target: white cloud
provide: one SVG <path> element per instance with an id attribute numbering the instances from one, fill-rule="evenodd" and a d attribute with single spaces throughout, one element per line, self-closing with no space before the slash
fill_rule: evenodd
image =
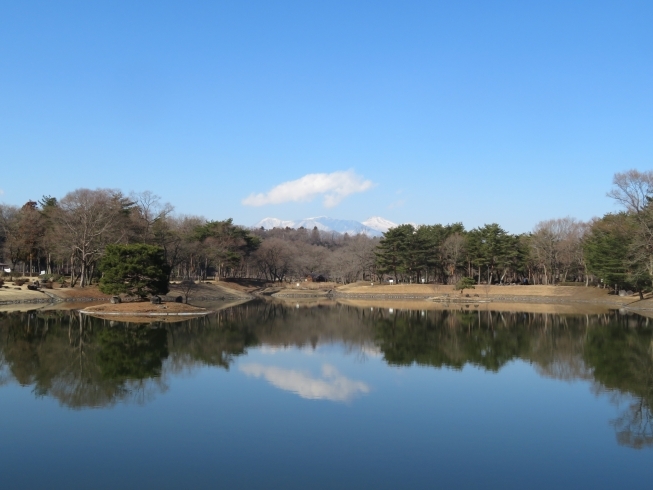
<path id="1" fill-rule="evenodd" d="M 322 378 L 315 378 L 299 371 L 286 369 L 273 366 L 265 366 L 253 363 L 240 366 L 239 370 L 249 376 L 264 378 L 275 387 L 295 393 L 305 399 L 323 399 L 333 401 L 345 402 L 357 395 L 370 393 L 370 389 L 368 385 L 360 381 L 351 380 L 341 375 L 336 368 L 328 364 L 322 365 Z"/>
<path id="2" fill-rule="evenodd" d="M 2 189 L 0 189 L 0 196 L 4 194 L 4 190 Z"/>
<path id="3" fill-rule="evenodd" d="M 296 180 L 285 182 L 276 186 L 266 193 L 252 194 L 243 200 L 242 204 L 250 206 L 261 206 L 269 204 L 279 204 L 287 202 L 303 202 L 310 201 L 320 194 L 324 196 L 324 206 L 328 208 L 333 207 L 340 203 L 343 199 L 349 195 L 366 191 L 373 187 L 373 183 L 356 174 L 352 169 L 347 171 L 339 171 L 328 174 L 324 173 L 308 174 Z"/>

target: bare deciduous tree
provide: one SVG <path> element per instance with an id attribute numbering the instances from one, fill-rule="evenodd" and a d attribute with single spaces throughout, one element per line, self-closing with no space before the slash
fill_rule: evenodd
<path id="1" fill-rule="evenodd" d="M 191 293 L 197 289 L 197 284 L 192 278 L 186 278 L 180 282 L 178 286 L 184 296 L 184 300 L 187 305 L 188 299 L 191 295 Z"/>
<path id="2" fill-rule="evenodd" d="M 19 208 L 15 206 L 5 205 L 0 205 L 0 239 L 2 242 L 4 257 L 8 258 L 11 262 L 11 268 L 14 269 L 22 254 L 21 247 L 21 242 L 19 232 Z"/>
<path id="3" fill-rule="evenodd" d="M 640 213 L 648 203 L 651 196 L 653 196 L 653 171 L 640 172 L 634 169 L 621 173 L 616 173 L 613 178 L 613 189 L 607 195 L 623 205 L 629 212 Z"/>
<path id="4" fill-rule="evenodd" d="M 466 239 L 459 233 L 454 233 L 445 239 L 442 246 L 442 254 L 444 258 L 446 272 L 451 284 L 457 283 L 456 272 L 461 265 L 461 263 L 464 258 Z"/>
<path id="5" fill-rule="evenodd" d="M 279 238 L 269 238 L 271 239 L 265 240 L 256 254 L 258 266 L 265 277 L 274 282 L 282 282 L 291 270 L 296 254 L 296 247 L 291 242 L 287 242 Z"/>
<path id="6" fill-rule="evenodd" d="M 563 282 L 567 279 L 569 272 L 573 270 L 585 272 L 582 260 L 582 239 L 588 225 L 573 218 L 567 217 L 560 219 L 555 219 L 543 221 L 537 224 L 531 236 L 531 253 L 537 265 L 543 273 L 543 284 L 554 284 L 558 275 Z"/>
<path id="7" fill-rule="evenodd" d="M 139 192 L 140 193 L 132 192 L 129 197 L 134 206 L 131 214 L 136 223 L 138 237 L 140 242 L 147 243 L 152 243 L 155 241 L 156 225 L 162 222 L 173 212 L 174 208 L 170 203 L 162 203 L 160 196 L 156 195 L 149 191 Z"/>
<path id="8" fill-rule="evenodd" d="M 71 253 L 71 262 L 78 261 L 80 266 L 79 275 L 81 288 L 86 285 L 92 275 L 95 263 L 108 243 L 118 243 L 126 234 L 120 222 L 126 217 L 124 205 L 126 204 L 122 194 L 118 191 L 107 189 L 79 189 L 68 194 L 60 201 L 58 211 L 55 215 L 55 219 L 58 226 L 58 232 Z M 74 266 L 71 275 L 71 284 L 75 282 Z"/>

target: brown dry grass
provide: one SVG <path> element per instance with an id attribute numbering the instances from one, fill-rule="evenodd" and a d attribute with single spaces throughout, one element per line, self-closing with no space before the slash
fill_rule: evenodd
<path id="1" fill-rule="evenodd" d="M 82 311 L 90 313 L 133 313 L 138 314 L 161 313 L 201 313 L 207 311 L 205 308 L 201 308 L 181 303 L 165 303 L 158 305 L 147 302 L 130 302 L 132 303 L 108 304 L 102 304 L 86 308 Z"/>
<path id="2" fill-rule="evenodd" d="M 47 299 L 47 296 L 45 294 L 38 291 L 31 291 L 27 289 L 26 284 L 20 287 L 10 284 L 8 289 L 4 287 L 0 288 L 0 302 L 5 301 L 19 301 L 39 299 Z"/>
<path id="3" fill-rule="evenodd" d="M 267 281 L 255 279 L 243 278 L 229 278 L 216 281 L 215 280 L 209 281 L 211 284 L 218 285 L 226 289 L 233 290 L 243 293 L 248 294 L 265 287 L 270 284 Z"/>
<path id="4" fill-rule="evenodd" d="M 221 296 L 242 297 L 249 297 L 245 288 L 231 287 L 225 286 L 230 283 L 219 282 L 207 282 L 197 283 L 191 292 L 188 298 L 197 297 L 217 297 Z M 170 286 L 169 296 L 174 296 L 183 295 L 184 291 L 180 288 L 178 283 L 171 283 Z"/>
<path id="5" fill-rule="evenodd" d="M 63 299 L 84 298 L 104 299 L 108 299 L 112 296 L 101 292 L 97 285 L 91 285 L 83 288 L 79 287 L 71 288 L 62 288 L 56 287 L 47 291 Z"/>
<path id="6" fill-rule="evenodd" d="M 48 297 L 45 292 L 57 297 L 66 300 L 84 299 L 109 300 L 112 295 L 108 295 L 100 291 L 97 285 L 91 285 L 83 288 L 79 287 L 71 288 L 61 288 L 56 282 L 53 289 L 45 289 L 44 292 L 28 290 L 26 284 L 20 287 L 14 285 L 13 282 L 9 283 L 5 282 L 8 288 L 0 288 L 0 302 L 5 301 L 25 301 L 37 299 L 47 299 Z M 213 297 L 226 296 L 244 298 L 248 298 L 247 288 L 230 287 L 226 287 L 225 283 L 221 282 L 218 284 L 212 284 L 198 283 L 196 288 L 191 293 L 190 298 L 195 297 Z M 183 295 L 181 290 L 176 284 L 171 284 L 169 295 L 174 296 Z"/>
<path id="7" fill-rule="evenodd" d="M 269 283 L 267 289 L 268 291 L 275 290 L 283 294 L 292 294 L 304 292 L 326 292 L 334 289 L 339 285 L 334 282 L 318 282 L 296 281 L 289 283 Z"/>
<path id="8" fill-rule="evenodd" d="M 372 286 L 368 283 L 357 283 L 336 288 L 338 293 L 352 294 L 387 295 L 420 295 L 436 297 L 447 295 L 454 297 L 464 296 L 468 294 L 473 298 L 477 294 L 479 299 L 499 297 L 538 297 L 555 298 L 568 301 L 599 301 L 618 305 L 638 301 L 639 297 L 635 295 L 624 297 L 608 294 L 609 290 L 592 287 L 560 286 L 544 286 L 540 285 L 524 286 L 490 286 L 478 285 L 473 289 L 464 290 L 463 293 L 456 291 L 453 285 L 438 285 L 426 284 L 376 285 Z"/>
<path id="9" fill-rule="evenodd" d="M 334 289 L 339 285 L 334 282 L 317 282 L 299 281 L 299 287 L 297 287 L 297 282 L 291 283 L 290 288 L 293 289 L 303 289 L 313 291 L 325 291 Z"/>

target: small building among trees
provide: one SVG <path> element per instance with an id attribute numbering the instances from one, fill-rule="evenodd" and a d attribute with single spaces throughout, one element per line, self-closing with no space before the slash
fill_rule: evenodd
<path id="1" fill-rule="evenodd" d="M 306 282 L 326 282 L 329 280 L 328 279 L 325 275 L 321 274 L 310 274 L 306 276 Z"/>

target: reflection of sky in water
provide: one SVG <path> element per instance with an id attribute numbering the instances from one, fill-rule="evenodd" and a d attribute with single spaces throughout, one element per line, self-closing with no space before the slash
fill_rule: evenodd
<path id="1" fill-rule="evenodd" d="M 263 345 L 257 350 L 263 354 L 272 355 L 286 351 L 292 350 L 301 352 L 306 355 L 312 355 L 315 350 L 309 346 L 306 346 L 302 348 L 298 348 L 294 346 L 273 346 Z"/>
<path id="2" fill-rule="evenodd" d="M 328 308 L 310 310 L 289 308 L 267 321 L 268 304 L 252 305 L 233 310 L 254 317 L 251 322 L 219 323 L 214 315 L 206 321 L 168 327 L 165 344 L 148 330 L 131 342 L 130 357 L 121 347 L 132 338 L 133 326 L 123 330 L 123 337 L 100 338 L 105 326 L 98 324 L 88 336 L 82 350 L 70 345 L 68 324 L 42 323 L 37 333 L 15 325 L 0 338 L 0 469 L 1 488 L 373 488 L 629 488 L 648 488 L 653 477 L 647 415 L 626 389 L 641 392 L 652 384 L 649 330 L 602 326 L 594 318 L 533 316 L 531 324 L 522 325 L 522 316 L 501 314 L 479 324 L 478 315 L 428 313 L 437 324 L 425 324 L 427 315 L 394 310 L 392 317 L 361 317 L 361 310 Z"/>
<path id="3" fill-rule="evenodd" d="M 274 366 L 266 366 L 255 363 L 241 365 L 239 369 L 247 375 L 258 378 L 262 377 L 277 388 L 295 393 L 303 398 L 312 399 L 318 399 L 343 402 L 348 401 L 357 395 L 369 393 L 370 388 L 366 383 L 350 379 L 340 374 L 336 368 L 329 364 L 323 364 L 320 378 L 312 376 L 308 373 L 296 370 L 286 369 Z"/>

